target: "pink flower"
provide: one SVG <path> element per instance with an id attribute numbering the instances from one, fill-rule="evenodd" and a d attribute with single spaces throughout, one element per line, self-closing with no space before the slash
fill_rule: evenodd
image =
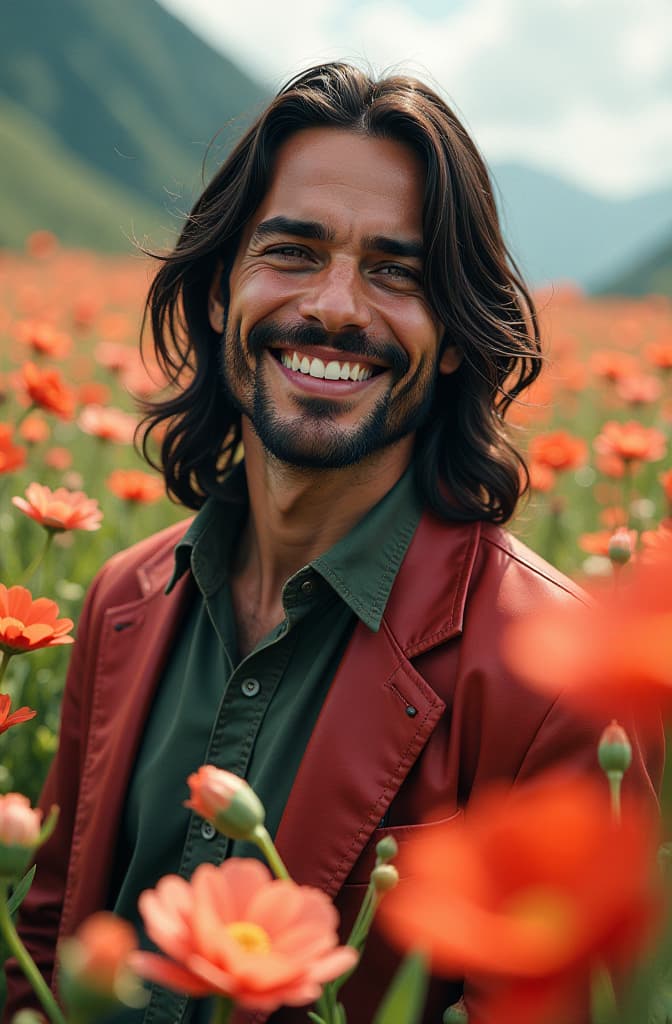
<path id="1" fill-rule="evenodd" d="M 319 998 L 322 984 L 350 970 L 358 960 L 354 948 L 338 945 L 336 909 L 326 895 L 316 888 L 300 886 L 289 880 L 274 880 L 266 867 L 254 859 L 232 858 L 219 865 L 203 864 L 196 868 L 190 883 L 174 874 L 162 878 L 155 889 L 142 892 L 138 903 L 148 935 L 169 958 L 142 952 L 131 955 L 130 964 L 142 976 L 173 989 L 197 996 L 214 994 L 228 996 L 243 1008 L 271 1012 L 283 1005 L 302 1006 Z"/>
<path id="2" fill-rule="evenodd" d="M 212 821 L 220 832 L 232 838 L 246 839 L 264 822 L 265 814 L 263 806 L 254 792 L 245 780 L 234 774 L 211 765 L 205 765 L 187 778 L 191 797 L 184 805 L 192 809 L 202 817 Z"/>
<path id="3" fill-rule="evenodd" d="M 78 529 L 88 531 L 94 531 L 100 528 L 103 515 L 96 499 L 89 498 L 83 491 L 70 491 L 62 487 L 52 491 L 49 487 L 33 482 L 26 489 L 26 498 L 13 497 L 12 502 L 21 511 L 48 530 L 59 531 Z"/>
<path id="4" fill-rule="evenodd" d="M 0 845 L 5 846 L 22 847 L 26 849 L 31 849 L 36 846 L 40 833 L 42 811 L 32 808 L 27 797 L 17 793 L 10 793 L 0 797 Z"/>

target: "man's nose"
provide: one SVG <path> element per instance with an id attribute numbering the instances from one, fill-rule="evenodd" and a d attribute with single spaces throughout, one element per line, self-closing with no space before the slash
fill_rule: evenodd
<path id="1" fill-rule="evenodd" d="M 328 332 L 335 332 L 349 328 L 365 329 L 370 326 L 372 318 L 370 308 L 365 296 L 359 269 L 349 264 L 334 263 L 313 276 L 299 302 L 298 311 L 306 320 L 317 320 Z"/>

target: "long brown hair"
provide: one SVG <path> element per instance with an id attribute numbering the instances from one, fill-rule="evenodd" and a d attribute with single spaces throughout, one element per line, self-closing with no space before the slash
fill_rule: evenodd
<path id="1" fill-rule="evenodd" d="M 413 459 L 419 488 L 427 505 L 444 518 L 505 521 L 513 514 L 526 473 L 523 459 L 509 439 L 502 420 L 509 405 L 537 376 L 541 367 L 540 339 L 533 301 L 503 241 L 489 175 L 477 148 L 454 113 L 434 91 L 415 79 L 397 75 L 375 80 L 351 64 L 331 63 L 312 68 L 292 79 L 246 132 L 195 204 L 172 251 L 166 255 L 149 291 L 146 310 L 157 358 L 176 393 L 147 405 L 141 447 L 150 462 L 148 438 L 154 427 L 163 426 L 160 464 L 170 493 L 188 507 L 199 508 L 209 493 L 214 495 L 231 465 L 241 437 L 240 414 L 224 399 L 218 367 L 219 339 L 208 320 L 208 293 L 217 267 L 223 264 L 225 281 L 244 226 L 268 190 L 277 149 L 292 134 L 307 127 L 328 126 L 402 142 L 417 152 L 426 168 L 423 215 L 426 298 L 445 327 L 444 343 L 455 345 L 463 356 L 457 372 L 440 376 L 430 417 L 418 433 Z"/>

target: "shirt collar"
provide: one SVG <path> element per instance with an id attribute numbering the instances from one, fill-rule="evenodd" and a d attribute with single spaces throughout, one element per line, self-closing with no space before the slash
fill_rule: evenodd
<path id="1" fill-rule="evenodd" d="M 325 553 L 312 560 L 310 567 L 322 577 L 368 628 L 377 633 L 396 576 L 421 517 L 422 507 L 416 488 L 411 466 L 397 483 L 348 533 Z M 167 594 L 190 567 L 197 584 L 206 597 L 216 592 L 227 578 L 232 546 L 244 521 L 248 504 L 244 467 L 240 464 L 234 468 L 215 498 L 209 497 L 176 547 L 174 571 L 166 589 Z M 226 504 L 226 516 L 222 515 L 222 505 Z"/>

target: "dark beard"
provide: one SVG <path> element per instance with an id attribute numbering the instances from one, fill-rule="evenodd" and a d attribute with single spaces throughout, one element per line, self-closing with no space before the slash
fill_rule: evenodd
<path id="1" fill-rule="evenodd" d="M 248 339 L 249 350 L 257 358 L 256 373 L 252 372 L 245 359 L 238 327 L 234 336 L 227 338 L 220 351 L 221 378 L 226 397 L 240 413 L 248 417 L 264 448 L 279 461 L 299 468 L 316 469 L 338 469 L 355 465 L 420 428 L 429 417 L 435 397 L 437 369 L 435 364 L 430 368 L 423 357 L 414 376 L 395 399 L 395 406 L 401 403 L 400 411 L 391 410 L 389 392 L 382 395 L 368 415 L 354 429 L 344 430 L 337 425 L 337 414 L 344 409 L 344 401 L 312 396 L 301 396 L 294 399 L 305 417 L 299 422 L 287 424 L 277 414 L 260 368 L 262 355 L 276 342 L 295 342 L 298 348 L 305 346 L 326 345 L 363 358 L 380 358 L 391 368 L 391 389 L 408 369 L 408 357 L 398 346 L 374 344 L 360 332 L 331 336 L 319 326 L 303 325 L 284 326 L 266 323 L 253 328 Z M 235 389 L 237 383 L 242 384 L 241 392 L 252 389 L 252 399 L 247 403 Z M 413 393 L 419 389 L 421 397 L 413 403 Z M 224 344 L 230 349 L 225 355 Z"/>

